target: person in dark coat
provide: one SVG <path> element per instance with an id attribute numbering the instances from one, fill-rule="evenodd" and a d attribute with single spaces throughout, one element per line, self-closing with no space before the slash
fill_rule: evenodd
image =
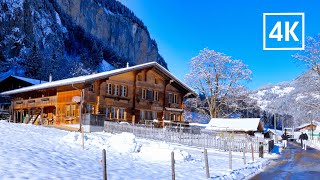
<path id="1" fill-rule="evenodd" d="M 306 150 L 307 148 L 307 144 L 308 136 L 305 132 L 303 135 L 303 148 L 302 149 Z"/>
<path id="2" fill-rule="evenodd" d="M 283 148 L 286 149 L 287 147 L 288 136 L 287 136 L 286 132 L 281 136 L 282 138 Z"/>

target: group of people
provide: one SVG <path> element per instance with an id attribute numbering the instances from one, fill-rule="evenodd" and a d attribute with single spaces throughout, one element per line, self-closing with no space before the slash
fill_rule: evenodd
<path id="1" fill-rule="evenodd" d="M 301 135 L 299 137 L 301 144 L 302 149 L 305 150 L 307 149 L 307 145 L 308 135 L 305 133 L 301 132 Z"/>
<path id="2" fill-rule="evenodd" d="M 307 150 L 307 145 L 308 135 L 306 133 L 302 132 L 301 131 L 301 135 L 299 137 L 300 143 L 301 141 L 301 146 L 303 150 Z M 286 149 L 287 147 L 288 137 L 286 131 L 285 132 L 282 136 L 281 135 L 283 146 L 283 148 Z"/>

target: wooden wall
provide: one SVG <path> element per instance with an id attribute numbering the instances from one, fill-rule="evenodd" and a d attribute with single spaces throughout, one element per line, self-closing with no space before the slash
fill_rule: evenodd
<path id="1" fill-rule="evenodd" d="M 80 104 L 72 101 L 73 97 L 80 96 L 81 96 L 81 94 L 80 90 L 71 90 L 69 91 L 57 92 L 57 96 L 56 115 L 56 121 L 58 121 L 57 124 L 76 124 L 80 123 Z"/>
<path id="2" fill-rule="evenodd" d="M 183 93 L 173 86 L 168 79 L 166 79 L 160 75 L 153 69 L 147 69 L 135 72 L 134 71 L 112 76 L 108 78 L 96 81 L 94 83 L 86 85 L 85 94 L 85 101 L 86 107 L 90 106 L 92 109 L 91 113 L 98 114 L 108 114 L 105 119 L 115 121 L 125 121 L 132 122 L 133 117 L 137 124 L 141 118 L 140 111 L 149 112 L 149 113 L 156 112 L 158 121 L 164 119 L 164 112 L 166 107 L 181 109 L 182 107 L 182 101 Z M 177 114 L 177 120 L 181 120 L 181 112 L 165 112 L 169 114 Z M 176 97 L 176 103 L 170 102 L 169 94 L 171 94 L 171 102 L 174 94 Z M 122 94 L 121 86 L 124 86 L 126 90 L 126 95 Z M 119 116 L 121 109 L 124 109 L 124 117 Z M 146 97 L 143 97 L 143 91 L 146 91 Z M 111 84 L 111 94 L 108 90 Z M 115 116 L 114 118 L 113 111 L 117 111 Z M 157 93 L 159 98 L 155 97 Z M 117 95 L 115 91 L 119 91 Z"/>

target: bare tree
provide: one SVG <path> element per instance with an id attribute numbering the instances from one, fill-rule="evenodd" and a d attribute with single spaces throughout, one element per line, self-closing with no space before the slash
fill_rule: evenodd
<path id="1" fill-rule="evenodd" d="M 317 35 L 313 37 L 310 36 L 306 38 L 306 41 L 305 50 L 292 55 L 293 57 L 294 58 L 300 61 L 317 74 L 319 76 L 308 77 L 309 79 L 303 81 L 304 85 L 308 87 L 309 91 L 309 95 L 311 90 L 317 93 L 312 95 L 314 97 L 318 97 L 320 93 L 320 34 Z M 299 103 L 308 108 L 312 110 L 313 109 L 319 110 L 320 108 L 319 101 L 320 103 L 319 98 L 306 98 L 308 96 L 305 96 L 305 98 L 301 98 L 300 99 Z"/>
<path id="2" fill-rule="evenodd" d="M 206 48 L 203 50 L 201 50 L 199 54 L 191 59 L 190 66 L 190 72 L 186 76 L 186 80 L 188 84 L 205 97 L 201 108 L 207 111 L 211 118 L 222 117 L 226 116 L 227 113 L 221 110 L 227 107 L 231 107 L 235 112 L 237 109 L 239 100 L 243 99 L 243 95 L 246 91 L 243 85 L 244 82 L 249 80 L 252 73 L 248 68 L 249 67 L 240 60 L 235 60 L 231 58 L 231 57 L 219 52 Z"/>
<path id="3" fill-rule="evenodd" d="M 318 75 L 320 75 L 320 34 L 316 35 L 318 36 L 312 37 L 310 36 L 306 38 L 305 50 L 300 52 L 293 55 L 293 59 L 294 58 L 301 61 L 305 64 L 310 68 L 316 72 L 317 72 Z"/>

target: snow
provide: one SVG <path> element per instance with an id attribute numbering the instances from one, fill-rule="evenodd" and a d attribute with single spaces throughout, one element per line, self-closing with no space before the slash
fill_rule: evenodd
<path id="1" fill-rule="evenodd" d="M 260 121 L 260 119 L 258 118 L 212 118 L 209 123 L 206 129 L 215 130 L 231 130 L 250 131 L 257 131 Z"/>
<path id="2" fill-rule="evenodd" d="M 60 27 L 63 33 L 69 32 L 68 31 L 65 26 L 64 27 L 61 21 L 60 15 L 56 12 L 55 13 L 56 21 L 57 23 Z"/>
<path id="3" fill-rule="evenodd" d="M 15 76 L 12 75 L 12 77 L 14 77 L 23 81 L 29 82 L 30 83 L 34 85 L 37 85 L 43 83 L 47 83 L 47 81 L 40 80 L 28 78 L 25 77 Z"/>
<path id="4" fill-rule="evenodd" d="M 113 70 L 116 68 L 107 62 L 108 61 L 102 60 L 99 65 L 98 67 L 98 71 L 101 72 L 103 72 Z"/>
<path id="5" fill-rule="evenodd" d="M 281 87 L 276 85 L 271 88 L 267 90 L 266 89 L 257 91 L 256 93 L 250 95 L 250 97 L 257 101 L 258 106 L 263 110 L 265 110 L 271 102 L 272 101 L 266 100 L 267 95 L 268 96 L 276 96 L 276 98 L 280 98 L 285 96 L 291 93 L 295 88 L 290 86 L 288 87 Z"/>
<path id="6" fill-rule="evenodd" d="M 115 14 L 106 8 L 104 7 L 103 9 L 106 14 L 109 15 L 115 15 Z"/>
<path id="7" fill-rule="evenodd" d="M 296 88 L 292 87 L 289 87 L 281 88 L 278 86 L 273 86 L 275 87 L 271 88 L 271 92 L 274 94 L 280 95 L 278 96 L 281 97 L 282 97 L 288 94 Z"/>
<path id="8" fill-rule="evenodd" d="M 156 62 L 148 62 L 150 63 L 146 63 L 130 67 L 123 68 L 99 73 L 71 78 L 55 81 L 45 83 L 41 84 L 13 90 L 0 93 L 0 95 L 10 95 L 19 93 L 48 88 L 74 84 L 89 82 L 93 82 L 94 80 L 101 79 L 114 75 L 121 74 L 127 72 L 150 67 L 155 67 L 168 76 L 183 87 L 184 88 L 190 92 L 194 94 L 196 94 L 192 89 L 185 84 L 179 80 L 167 70 Z"/>
<path id="9" fill-rule="evenodd" d="M 116 180 L 121 179 L 171 179 L 171 152 L 174 151 L 175 155 L 175 159 L 176 179 L 205 179 L 205 174 L 203 153 L 203 149 L 143 139 L 139 139 L 130 133 L 112 134 L 103 132 L 95 133 L 86 133 L 84 136 L 84 150 L 81 146 L 82 139 L 81 133 L 77 132 L 70 132 L 53 128 L 31 125 L 9 123 L 5 121 L 0 121 L 0 129 L 1 133 L 0 144 L 0 177 L 3 179 L 102 179 L 101 150 L 107 149 L 107 161 L 108 179 Z M 228 170 L 228 152 L 214 150 L 208 149 L 210 173 L 212 179 L 242 179 L 253 175 L 270 163 L 269 159 L 275 155 L 267 155 L 265 159 L 257 158 L 257 154 L 255 154 L 255 162 L 250 161 L 251 156 L 250 152 L 246 154 L 247 164 L 243 165 L 242 153 L 232 153 L 233 170 Z"/>

